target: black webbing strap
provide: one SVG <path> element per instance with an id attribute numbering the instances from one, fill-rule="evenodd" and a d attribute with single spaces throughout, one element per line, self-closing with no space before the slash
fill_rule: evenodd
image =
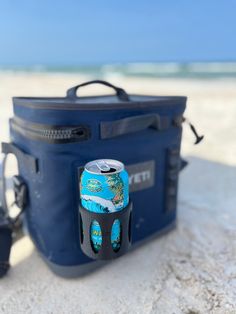
<path id="1" fill-rule="evenodd" d="M 9 260 L 12 243 L 12 231 L 11 227 L 7 225 L 3 226 L 0 225 L 0 278 L 1 278 L 6 275 L 7 272 L 10 266 Z"/>
<path id="2" fill-rule="evenodd" d="M 23 179 L 19 176 L 13 176 L 13 182 L 15 198 L 14 204 L 16 204 L 20 209 L 20 213 L 16 217 L 12 218 L 9 215 L 9 208 L 8 208 L 5 196 L 6 191 L 5 174 L 5 168 L 7 155 L 11 153 L 15 155 L 18 161 L 20 160 L 23 161 L 31 172 L 37 172 L 37 160 L 32 156 L 23 152 L 13 144 L 2 143 L 2 152 L 5 154 L 0 162 L 0 278 L 5 276 L 10 266 L 9 260 L 10 256 L 11 247 L 13 242 L 13 230 L 14 234 L 21 230 L 20 216 L 27 204 L 27 188 L 26 184 Z"/>
<path id="3" fill-rule="evenodd" d="M 10 266 L 9 261 L 10 252 L 12 244 L 12 229 L 8 219 L 7 207 L 5 197 L 5 188 L 4 171 L 6 155 L 2 160 L 0 160 L 0 278 L 4 276 L 7 272 Z"/>

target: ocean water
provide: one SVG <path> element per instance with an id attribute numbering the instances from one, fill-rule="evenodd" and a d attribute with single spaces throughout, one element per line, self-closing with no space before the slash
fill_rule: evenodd
<path id="1" fill-rule="evenodd" d="M 35 72 L 52 72 L 73 73 L 77 73 L 86 75 L 90 75 L 94 77 L 105 78 L 108 76 L 144 77 L 163 78 L 204 78 L 208 79 L 221 78 L 236 78 L 236 62 L 194 62 L 190 63 L 160 62 L 158 63 L 142 63 L 112 64 L 77 66 L 47 66 L 43 65 L 25 66 L 0 66 L 0 71 Z"/>

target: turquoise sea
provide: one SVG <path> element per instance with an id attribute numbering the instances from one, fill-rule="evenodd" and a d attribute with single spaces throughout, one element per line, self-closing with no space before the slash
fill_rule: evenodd
<path id="1" fill-rule="evenodd" d="M 47 66 L 43 65 L 25 66 L 0 66 L 0 71 L 35 72 L 52 72 L 75 73 L 96 76 L 101 78 L 110 75 L 118 76 L 135 77 L 172 78 L 204 78 L 208 79 L 215 78 L 236 78 L 236 62 L 198 62 L 186 63 L 164 62 L 157 63 L 139 63 L 105 64 L 99 65 L 61 66 L 51 65 Z"/>

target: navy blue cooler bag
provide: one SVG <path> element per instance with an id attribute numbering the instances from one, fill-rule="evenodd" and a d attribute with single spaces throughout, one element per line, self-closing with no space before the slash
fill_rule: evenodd
<path id="1" fill-rule="evenodd" d="M 2 143 L 2 149 L 5 154 L 13 153 L 17 158 L 19 170 L 18 187 L 22 185 L 27 188 L 27 193 L 17 195 L 20 206 L 24 208 L 23 216 L 24 224 L 37 248 L 52 270 L 62 276 L 71 277 L 81 275 L 105 263 L 104 261 L 95 261 L 84 254 L 81 249 L 80 240 L 80 223 L 78 210 L 79 198 L 79 181 L 81 170 L 88 161 L 103 158 L 108 158 L 122 161 L 126 166 L 130 176 L 130 197 L 133 203 L 132 224 L 132 246 L 134 247 L 146 239 L 174 226 L 176 218 L 176 208 L 178 177 L 181 162 L 180 155 L 183 115 L 186 104 L 186 97 L 176 97 L 129 95 L 122 89 L 103 81 L 92 81 L 74 87 L 68 90 L 65 98 L 26 98 L 18 97 L 13 99 L 14 107 L 14 116 L 10 121 L 11 143 Z M 93 83 L 99 83 L 113 88 L 116 94 L 111 96 L 99 96 L 79 97 L 81 87 Z"/>

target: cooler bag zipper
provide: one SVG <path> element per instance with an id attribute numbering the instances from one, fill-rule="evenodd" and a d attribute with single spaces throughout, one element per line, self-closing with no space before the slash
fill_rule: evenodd
<path id="1" fill-rule="evenodd" d="M 19 133 L 25 137 L 35 140 L 39 140 L 44 141 L 48 143 L 55 144 L 77 142 L 88 140 L 90 137 L 90 130 L 88 126 L 81 125 L 75 126 L 63 126 L 45 125 L 34 123 L 30 123 L 23 120 L 15 117 L 16 118 L 10 119 L 10 126 L 14 131 Z M 189 124 L 190 128 L 193 133 L 195 137 L 195 144 L 200 143 L 205 136 L 199 136 L 195 128 L 189 121 L 189 120 L 181 116 L 181 117 L 176 120 L 174 125 L 179 126 L 185 121 Z"/>
<path id="2" fill-rule="evenodd" d="M 28 138 L 35 140 L 39 140 L 54 144 L 77 142 L 83 141 L 89 139 L 90 135 L 89 127 L 80 125 L 74 126 L 63 126 L 43 125 L 35 123 L 29 123 L 18 118 L 10 119 L 10 125 L 13 130 L 18 133 Z"/>

